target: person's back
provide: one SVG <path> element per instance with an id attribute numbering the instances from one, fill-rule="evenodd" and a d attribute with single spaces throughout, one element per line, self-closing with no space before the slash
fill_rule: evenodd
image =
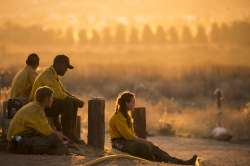
<path id="1" fill-rule="evenodd" d="M 37 72 L 29 66 L 26 66 L 26 67 L 17 73 L 14 78 L 12 82 L 10 94 L 10 98 L 14 99 L 15 98 L 28 99 L 29 96 L 32 88 L 32 86 L 34 82 L 35 77 L 37 76 Z"/>
<path id="2" fill-rule="evenodd" d="M 48 86 L 54 90 L 54 97 L 57 99 L 62 99 L 68 96 L 68 95 L 65 91 L 62 84 L 61 83 L 57 74 L 53 67 L 54 66 L 50 66 L 40 73 L 35 80 L 29 97 L 30 100 L 33 100 L 34 98 L 35 91 L 40 87 L 43 86 Z"/>
<path id="3" fill-rule="evenodd" d="M 39 58 L 37 54 L 30 54 L 27 59 L 26 62 L 26 66 L 20 71 L 16 74 L 12 82 L 10 93 L 10 98 L 13 99 L 18 99 L 27 100 L 29 97 L 34 81 L 37 75 L 37 74 L 36 70 L 39 64 Z"/>

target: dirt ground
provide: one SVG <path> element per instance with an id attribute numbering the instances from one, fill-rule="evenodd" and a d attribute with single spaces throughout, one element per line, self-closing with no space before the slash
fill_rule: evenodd
<path id="1" fill-rule="evenodd" d="M 203 139 L 186 138 L 166 137 L 162 137 L 158 136 L 156 137 L 150 137 L 149 140 L 153 141 L 157 145 L 168 152 L 172 155 L 186 159 L 192 156 L 194 153 L 200 156 L 202 159 L 201 165 L 208 166 L 250 166 L 250 143 L 233 143 L 221 142 L 213 140 Z M 1 150 L 0 154 L 0 165 L 3 166 L 54 166 L 79 166 L 83 165 L 88 161 L 92 160 L 104 155 L 103 153 L 90 148 L 84 148 L 81 152 L 85 156 L 77 155 L 59 156 L 37 155 L 22 155 L 10 154 Z M 124 159 L 120 159 L 118 160 L 106 161 L 98 165 L 100 166 L 109 165 L 116 166 L 114 165 L 127 166 L 133 166 L 148 165 L 152 166 L 165 165 L 172 165 L 170 164 L 157 163 L 143 162 L 134 160 Z M 106 146 L 109 150 L 110 145 L 107 140 Z"/>

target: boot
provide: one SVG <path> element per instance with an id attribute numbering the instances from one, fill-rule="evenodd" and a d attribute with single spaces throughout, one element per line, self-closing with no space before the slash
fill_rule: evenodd
<path id="1" fill-rule="evenodd" d="M 170 163 L 184 165 L 195 165 L 195 163 L 197 159 L 197 155 L 194 155 L 191 159 L 187 160 L 183 160 L 173 157 L 169 158 L 168 162 Z"/>

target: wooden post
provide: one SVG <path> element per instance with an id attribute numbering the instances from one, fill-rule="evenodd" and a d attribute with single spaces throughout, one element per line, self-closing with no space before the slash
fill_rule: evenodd
<path id="1" fill-rule="evenodd" d="M 134 111 L 132 111 L 132 116 L 134 120 L 134 129 L 137 136 L 142 138 L 146 138 L 147 134 L 146 129 L 146 111 L 145 107 L 136 107 Z"/>
<path id="2" fill-rule="evenodd" d="M 105 99 L 95 98 L 88 101 L 88 145 L 90 145 L 96 148 L 104 150 L 105 134 Z"/>

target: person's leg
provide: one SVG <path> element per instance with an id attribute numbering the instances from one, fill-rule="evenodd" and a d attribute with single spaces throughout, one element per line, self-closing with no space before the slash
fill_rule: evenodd
<path id="1" fill-rule="evenodd" d="M 54 134 L 53 134 L 49 136 L 40 136 L 22 137 L 22 138 L 17 144 L 17 153 L 26 154 L 56 154 L 58 155 L 67 154 L 67 151 L 68 152 L 66 147 L 58 137 Z"/>
<path id="2" fill-rule="evenodd" d="M 47 115 L 48 119 L 51 119 L 55 128 L 60 131 L 62 130 L 61 123 L 59 117 L 59 116 L 64 108 L 63 107 L 63 102 L 64 104 L 63 100 L 59 99 L 54 99 L 54 101 L 51 107 L 52 108 L 47 108 L 45 109 L 46 117 Z"/>
<path id="3" fill-rule="evenodd" d="M 170 156 L 168 153 L 162 150 L 158 147 L 152 144 L 153 153 L 157 161 L 171 163 L 175 164 L 188 165 L 194 165 L 196 161 L 197 157 L 195 154 L 191 159 L 187 160 L 183 160 L 175 157 Z"/>
<path id="4" fill-rule="evenodd" d="M 153 155 L 152 151 L 148 145 L 135 141 L 131 141 L 125 140 L 121 139 L 123 140 L 119 140 L 113 143 L 112 142 L 112 147 L 117 149 L 121 151 L 129 154 L 133 156 L 140 157 L 151 161 L 155 161 L 154 155 Z"/>

